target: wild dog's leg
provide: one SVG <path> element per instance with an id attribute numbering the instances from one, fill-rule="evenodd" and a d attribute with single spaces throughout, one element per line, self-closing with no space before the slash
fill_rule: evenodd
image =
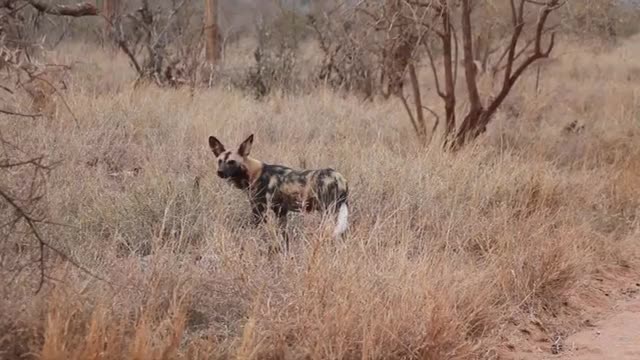
<path id="1" fill-rule="evenodd" d="M 265 203 L 267 209 L 271 209 L 277 218 L 277 224 L 278 229 L 283 237 L 285 241 L 285 246 L 288 247 L 288 240 L 286 232 L 286 217 L 288 210 L 280 204 L 274 201 L 275 190 L 275 186 L 270 185 L 266 192 L 265 197 Z M 282 249 L 281 245 L 279 244 L 275 246 L 270 245 L 269 249 L 269 253 L 273 253 Z"/>
<path id="2" fill-rule="evenodd" d="M 273 210 L 276 214 L 278 222 L 278 226 L 281 232 L 284 242 L 284 247 L 286 253 L 289 249 L 289 237 L 287 229 L 287 217 L 288 211 L 280 207 Z"/>
<path id="3" fill-rule="evenodd" d="M 266 204 L 262 203 L 253 203 L 252 206 L 252 217 L 251 222 L 253 226 L 257 226 L 266 221 Z"/>
<path id="4" fill-rule="evenodd" d="M 256 204 L 252 204 L 252 225 L 257 226 L 266 221 L 266 205 L 262 203 L 254 203 Z"/>
<path id="5" fill-rule="evenodd" d="M 252 221 L 252 225 L 257 226 L 266 221 L 267 205 L 266 196 L 255 196 L 251 199 Z"/>

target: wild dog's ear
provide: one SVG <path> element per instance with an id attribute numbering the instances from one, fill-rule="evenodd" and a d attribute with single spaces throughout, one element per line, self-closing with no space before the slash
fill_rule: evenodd
<path id="1" fill-rule="evenodd" d="M 208 140 L 209 141 L 209 145 L 212 151 L 216 157 L 218 156 L 225 151 L 225 147 L 224 146 L 218 139 L 213 136 L 210 136 Z"/>
<path id="2" fill-rule="evenodd" d="M 238 152 L 242 157 L 246 157 L 249 156 L 251 149 L 253 141 L 254 136 L 252 133 L 247 139 L 243 141 L 243 142 L 239 147 Z"/>

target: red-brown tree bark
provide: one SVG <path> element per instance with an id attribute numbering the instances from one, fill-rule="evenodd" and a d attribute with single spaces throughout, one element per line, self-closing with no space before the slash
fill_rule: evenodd
<path id="1" fill-rule="evenodd" d="M 215 64 L 220 59 L 221 53 L 220 34 L 218 22 L 218 0 L 205 0 L 205 21 L 204 28 L 206 45 L 205 52 L 207 61 L 211 64 Z"/>

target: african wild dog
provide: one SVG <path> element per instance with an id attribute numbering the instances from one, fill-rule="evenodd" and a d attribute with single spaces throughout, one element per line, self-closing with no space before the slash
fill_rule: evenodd
<path id="1" fill-rule="evenodd" d="M 238 188 L 248 192 L 253 216 L 253 223 L 256 225 L 266 220 L 266 213 L 270 209 L 274 212 L 282 229 L 285 240 L 285 247 L 288 247 L 288 237 L 285 230 L 287 212 L 295 212 L 326 211 L 337 215 L 337 223 L 333 234 L 338 239 L 348 228 L 348 185 L 346 179 L 338 172 L 329 168 L 323 169 L 298 171 L 284 166 L 266 164 L 249 156 L 253 141 L 253 133 L 242 143 L 236 151 L 228 151 L 220 141 L 213 136 L 209 136 L 209 146 L 217 158 L 217 175 L 233 184 Z"/>

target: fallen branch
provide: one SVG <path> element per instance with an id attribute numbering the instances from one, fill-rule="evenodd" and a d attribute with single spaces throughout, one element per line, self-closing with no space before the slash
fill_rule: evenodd
<path id="1" fill-rule="evenodd" d="M 34 158 L 24 161 L 14 162 L 10 162 L 7 160 L 0 161 L 0 168 L 4 169 L 16 167 L 25 165 L 30 164 L 42 169 L 46 170 L 50 169 L 39 162 L 44 158 L 42 156 Z"/>
<path id="2" fill-rule="evenodd" d="M 0 89 L 4 90 L 9 93 L 12 94 L 14 94 L 13 90 L 12 90 L 9 88 L 3 85 L 0 85 Z"/>
<path id="3" fill-rule="evenodd" d="M 7 110 L 1 109 L 0 108 L 0 113 L 8 115 L 16 116 L 21 117 L 26 117 L 36 119 L 34 118 L 40 117 L 43 115 L 41 114 L 29 114 L 19 113 Z"/>
<path id="4" fill-rule="evenodd" d="M 41 12 L 52 15 L 63 16 L 81 17 L 84 16 L 97 16 L 99 12 L 95 5 L 91 4 L 87 2 L 79 3 L 74 5 L 70 5 L 50 4 L 43 1 L 37 0 L 28 0 L 29 4 L 36 9 Z"/>

